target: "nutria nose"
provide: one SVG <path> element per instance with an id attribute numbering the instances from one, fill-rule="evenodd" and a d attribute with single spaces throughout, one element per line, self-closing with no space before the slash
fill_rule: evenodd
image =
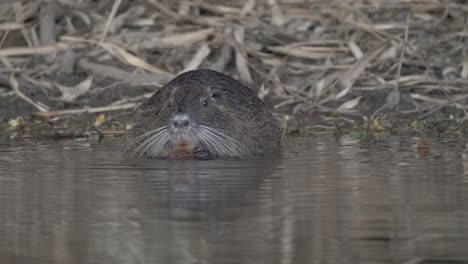
<path id="1" fill-rule="evenodd" d="M 190 119 L 188 115 L 187 114 L 183 114 L 179 113 L 174 116 L 172 123 L 173 128 L 178 129 L 188 129 L 190 125 Z"/>

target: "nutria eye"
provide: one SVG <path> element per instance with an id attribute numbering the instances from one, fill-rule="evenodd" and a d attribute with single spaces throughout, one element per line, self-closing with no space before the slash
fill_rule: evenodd
<path id="1" fill-rule="evenodd" d="M 205 98 L 204 97 L 201 101 L 202 106 L 204 107 L 208 106 L 208 100 Z"/>
<path id="2" fill-rule="evenodd" d="M 221 98 L 221 93 L 217 91 L 215 93 L 214 91 L 211 95 L 212 98 Z"/>

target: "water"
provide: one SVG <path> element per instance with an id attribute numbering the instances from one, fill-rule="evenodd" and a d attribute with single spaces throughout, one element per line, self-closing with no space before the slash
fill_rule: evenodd
<path id="1" fill-rule="evenodd" d="M 417 138 L 394 138 L 379 142 L 322 136 L 310 138 L 291 138 L 280 157 L 268 157 L 258 160 L 234 161 L 197 161 L 129 160 L 120 155 L 120 141 L 89 142 L 17 141 L 0 143 L 0 263 L 318 263 L 468 263 L 468 157 L 463 143 L 445 144 L 430 141 L 430 153 L 424 158 L 417 152 Z"/>

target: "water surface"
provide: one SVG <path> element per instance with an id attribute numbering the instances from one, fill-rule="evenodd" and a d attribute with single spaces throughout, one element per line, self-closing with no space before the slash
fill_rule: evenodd
<path id="1" fill-rule="evenodd" d="M 463 143 L 447 144 L 430 141 L 430 152 L 427 156 L 417 152 L 418 138 L 394 138 L 377 142 L 322 136 L 289 139 L 281 155 L 257 160 L 218 161 L 129 160 L 120 154 L 122 141 L 112 140 L 101 142 L 77 141 L 20 141 L 0 142 L 0 263 L 310 263 L 468 263 L 468 159 Z"/>

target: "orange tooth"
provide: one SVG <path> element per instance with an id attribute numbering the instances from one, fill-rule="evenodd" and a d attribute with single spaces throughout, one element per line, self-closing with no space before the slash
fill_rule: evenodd
<path id="1" fill-rule="evenodd" d="M 169 155 L 171 158 L 178 159 L 193 159 L 194 157 L 193 153 L 194 147 L 190 142 L 185 139 L 181 139 L 178 143 L 175 148 L 169 151 Z"/>

